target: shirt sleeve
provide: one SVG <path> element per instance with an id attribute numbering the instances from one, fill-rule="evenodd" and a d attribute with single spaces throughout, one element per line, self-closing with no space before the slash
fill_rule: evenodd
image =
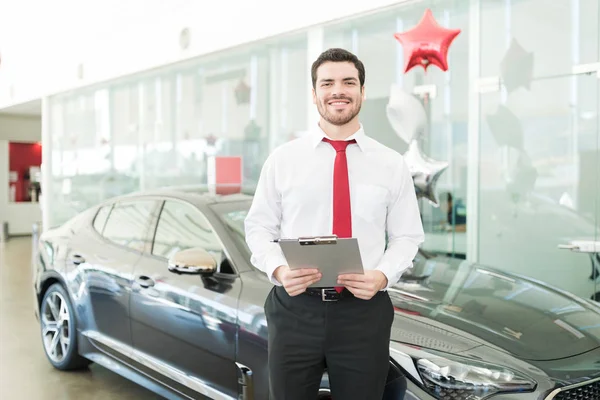
<path id="1" fill-rule="evenodd" d="M 388 285 L 382 290 L 386 290 L 398 282 L 402 274 L 411 267 L 419 246 L 424 240 L 424 232 L 412 177 L 405 161 L 400 162 L 394 174 L 394 180 L 395 184 L 391 192 L 391 200 L 388 208 L 386 226 L 386 230 L 388 237 L 388 246 L 376 269 L 384 273 L 388 281 Z"/>
<path id="2" fill-rule="evenodd" d="M 270 281 L 280 287 L 281 283 L 277 281 L 273 275 L 276 268 L 288 264 L 278 244 L 271 241 L 280 238 L 281 204 L 281 196 L 277 189 L 274 160 L 273 153 L 264 163 L 254 195 L 253 201 L 245 221 L 245 237 L 251 252 L 251 263 L 266 274 Z"/>

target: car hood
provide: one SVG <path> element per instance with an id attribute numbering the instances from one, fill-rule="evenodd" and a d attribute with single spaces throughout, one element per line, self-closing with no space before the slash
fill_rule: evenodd
<path id="1" fill-rule="evenodd" d="M 448 257 L 434 257 L 419 252 L 413 268 L 405 273 L 401 281 L 390 289 L 389 293 L 396 310 L 396 316 L 392 331 L 392 340 L 412 345 L 456 353 L 481 345 L 492 347 L 524 360 L 555 360 L 581 354 L 600 347 L 600 306 L 534 280 Z"/>

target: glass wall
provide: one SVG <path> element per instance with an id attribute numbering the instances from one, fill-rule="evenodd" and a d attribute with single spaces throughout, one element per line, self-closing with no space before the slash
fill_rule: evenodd
<path id="1" fill-rule="evenodd" d="M 479 122 L 480 170 L 478 228 L 479 260 L 484 264 L 531 276 L 584 297 L 589 297 L 598 291 L 600 260 L 597 254 L 572 252 L 568 247 L 575 241 L 599 241 L 600 164 L 599 149 L 600 74 L 596 73 L 580 73 L 592 63 L 600 62 L 599 2 L 595 0 L 575 0 L 552 2 L 541 0 L 525 0 L 501 2 L 481 2 L 481 25 L 480 42 L 481 77 L 501 77 L 501 90 L 481 93 Z"/>
<path id="2" fill-rule="evenodd" d="M 320 50 L 340 46 L 356 53 L 366 66 L 366 97 L 360 115 L 368 135 L 409 157 L 417 152 L 445 167 L 436 185 L 436 196 L 419 200 L 427 238 L 422 248 L 536 278 L 587 298 L 599 291 L 600 258 L 577 252 L 573 241 L 600 241 L 600 75 L 595 69 L 600 61 L 600 8 L 597 0 L 566 0 L 552 3 L 545 0 L 428 0 L 404 3 L 375 12 L 311 28 L 295 36 L 275 38 L 50 98 L 51 194 L 49 218 L 52 225 L 101 200 L 131 191 L 175 185 L 207 185 L 209 158 L 215 155 L 242 156 L 244 187 L 253 188 L 265 158 L 273 148 L 306 132 L 313 110 L 309 67 Z M 431 65 L 426 72 L 418 66 L 405 74 L 403 48 L 393 35 L 416 26 L 427 7 L 441 26 L 462 30 L 448 50 L 448 72 Z"/>
<path id="3" fill-rule="evenodd" d="M 301 36 L 274 40 L 254 46 L 245 46 L 238 49 L 128 77 L 101 85 L 50 97 L 51 182 L 48 212 L 50 226 L 62 223 L 75 214 L 107 198 L 140 190 L 181 185 L 206 186 L 208 181 L 208 160 L 214 156 L 242 156 L 244 186 L 251 190 L 256 183 L 263 163 L 271 148 L 295 137 L 307 129 L 307 97 L 309 89 L 309 72 L 306 68 L 306 37 Z"/>
<path id="4" fill-rule="evenodd" d="M 425 249 L 462 258 L 466 257 L 466 221 L 465 217 L 467 186 L 467 158 L 469 63 L 469 1 L 426 1 L 404 5 L 373 15 L 329 26 L 325 29 L 324 38 L 325 48 L 340 47 L 351 50 L 363 61 L 366 71 L 365 87 L 367 96 L 360 114 L 366 133 L 384 144 L 404 154 L 412 141 L 426 157 L 449 164 L 437 182 L 437 196 L 433 199 L 420 199 L 422 217 L 427 238 L 423 246 Z M 420 20 L 426 7 L 430 8 L 441 25 L 462 30 L 453 43 L 448 54 L 448 71 L 444 72 L 433 65 L 426 70 L 417 66 L 404 74 L 404 61 L 402 45 L 394 38 L 394 33 L 405 31 L 415 26 Z M 448 198 L 452 198 L 453 206 L 449 204 Z"/>

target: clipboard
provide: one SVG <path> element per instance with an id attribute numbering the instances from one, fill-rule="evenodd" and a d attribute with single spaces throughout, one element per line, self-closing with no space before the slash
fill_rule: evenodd
<path id="1" fill-rule="evenodd" d="M 306 268 L 318 268 L 322 274 L 322 278 L 317 282 L 309 286 L 314 288 L 340 286 L 337 282 L 338 275 L 346 273 L 364 274 L 364 271 L 357 238 L 339 238 L 335 235 L 331 236 L 303 237 L 296 239 L 280 239 L 275 241 L 279 244 L 291 270 Z"/>

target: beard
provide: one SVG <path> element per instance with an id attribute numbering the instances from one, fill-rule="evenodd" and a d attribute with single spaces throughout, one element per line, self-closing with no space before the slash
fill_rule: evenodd
<path id="1" fill-rule="evenodd" d="M 335 126 L 341 126 L 346 124 L 353 120 L 360 112 L 362 102 L 360 98 L 353 100 L 347 97 L 334 97 L 324 101 L 317 101 L 317 108 L 319 113 L 324 120 Z M 349 107 L 340 111 L 330 111 L 327 103 L 334 100 L 344 100 L 349 101 Z"/>

